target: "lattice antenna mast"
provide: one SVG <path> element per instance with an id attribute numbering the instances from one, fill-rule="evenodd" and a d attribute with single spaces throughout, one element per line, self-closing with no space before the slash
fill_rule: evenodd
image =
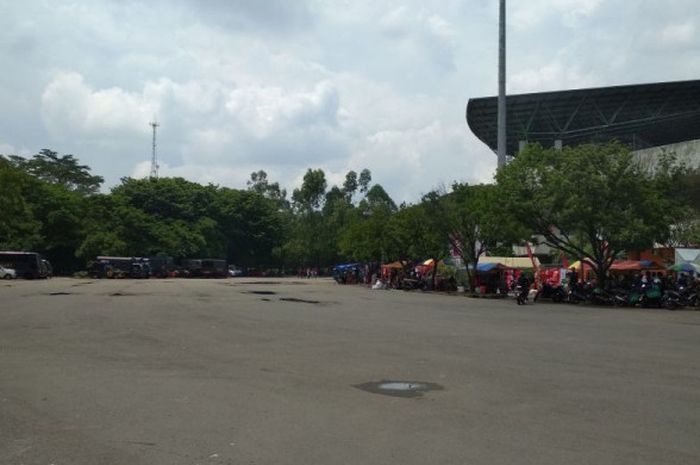
<path id="1" fill-rule="evenodd" d="M 156 146 L 157 148 L 156 139 L 157 127 L 159 127 L 159 123 L 155 120 L 149 123 L 152 128 L 152 134 L 153 132 L 152 141 L 152 156 L 150 174 L 150 179 L 158 179 L 158 172 L 159 166 L 157 161 L 157 157 Z"/>

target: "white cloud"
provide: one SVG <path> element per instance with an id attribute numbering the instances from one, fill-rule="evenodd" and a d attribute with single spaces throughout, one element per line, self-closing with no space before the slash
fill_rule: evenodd
<path id="1" fill-rule="evenodd" d="M 659 34 L 659 39 L 662 44 L 674 46 L 675 45 L 681 45 L 690 44 L 696 42 L 697 29 L 693 21 L 688 21 L 681 24 L 672 24 L 665 27 Z"/>
<path id="2" fill-rule="evenodd" d="M 403 48 L 402 53 L 406 54 L 406 59 L 412 59 L 415 65 L 415 60 L 421 56 L 427 57 L 431 62 L 444 70 L 453 70 L 455 66 L 455 43 L 457 36 L 454 26 L 440 14 L 423 9 L 414 9 L 403 5 L 385 13 L 379 20 L 380 30 L 385 37 L 392 41 L 401 41 Z"/>
<path id="3" fill-rule="evenodd" d="M 414 199 L 418 196 L 442 184 L 448 185 L 454 181 L 466 181 L 471 183 L 490 182 L 497 159 L 489 150 L 481 147 L 480 143 L 467 137 L 467 129 L 458 123 L 448 124 L 435 120 L 424 126 L 399 130 L 385 130 L 369 135 L 361 142 L 350 161 L 350 167 L 369 167 L 373 174 L 373 179 L 383 185 L 398 200 Z"/>
<path id="4" fill-rule="evenodd" d="M 335 126 L 337 122 L 339 103 L 339 97 L 337 89 L 329 82 L 321 82 L 316 85 L 311 92 L 291 92 L 279 87 L 253 87 L 236 89 L 232 91 L 226 104 L 226 108 L 238 121 L 257 137 L 262 138 L 282 129 L 303 126 Z"/>
<path id="5" fill-rule="evenodd" d="M 547 65 L 536 68 L 524 69 L 515 73 L 509 78 L 508 85 L 508 93 L 525 93 L 550 90 L 593 87 L 600 84 L 594 73 L 586 73 L 576 64 L 568 65 L 564 62 L 560 61 L 556 61 Z"/>
<path id="6" fill-rule="evenodd" d="M 10 144 L 4 143 L 0 141 L 0 155 L 15 155 L 26 156 L 32 153 L 26 147 L 21 149 L 16 148 Z"/>
<path id="7" fill-rule="evenodd" d="M 114 185 L 123 175 L 148 172 L 151 137 L 149 120 L 159 118 L 158 149 L 162 175 L 175 174 L 194 180 L 243 188 L 250 172 L 262 168 L 291 191 L 309 167 L 323 167 L 330 182 L 341 182 L 346 170 L 367 168 L 397 200 L 416 200 L 421 192 L 456 179 L 489 181 L 495 165 L 495 156 L 469 132 L 463 114 L 467 99 L 496 93 L 497 2 L 481 0 L 426 2 L 417 1 L 315 0 L 258 2 L 250 0 L 199 2 L 188 0 L 143 2 L 131 0 L 77 4 L 28 0 L 7 4 L 0 19 L 0 62 L 13 72 L 0 74 L 0 146 L 33 154 L 44 147 L 75 155 Z M 510 93 L 693 78 L 700 70 L 696 26 L 700 17 L 694 0 L 639 2 L 633 8 L 621 0 L 509 0 L 509 89 Z"/>
<path id="8" fill-rule="evenodd" d="M 74 72 L 64 72 L 58 74 L 48 85 L 42 95 L 42 107 L 41 112 L 44 123 L 49 131 L 56 137 L 60 138 L 75 135 L 87 137 L 116 137 L 131 133 L 144 132 L 144 122 L 158 113 L 160 99 L 166 85 L 148 85 L 142 94 L 125 91 L 117 87 L 100 90 L 95 90 L 85 84 L 82 76 Z"/>
<path id="9" fill-rule="evenodd" d="M 150 177 L 151 167 L 151 161 L 142 161 L 137 164 L 132 171 L 130 177 L 137 179 L 142 179 Z M 159 164 L 163 169 L 163 171 L 167 171 L 169 167 L 165 164 L 162 164 L 162 166 Z"/>
<path id="10" fill-rule="evenodd" d="M 563 24 L 569 27 L 578 27 L 582 22 L 596 13 L 604 0 L 523 0 L 519 2 L 516 2 L 512 12 L 512 19 L 508 21 L 517 29 L 525 30 L 534 28 L 550 20 L 554 20 Z M 507 14 L 511 17 L 511 12 Z"/>

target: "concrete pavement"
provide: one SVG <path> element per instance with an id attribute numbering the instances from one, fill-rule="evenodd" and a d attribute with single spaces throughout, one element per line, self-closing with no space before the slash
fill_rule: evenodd
<path id="1" fill-rule="evenodd" d="M 12 465 L 177 464 L 636 464 L 700 464 L 700 312 L 594 308 L 547 304 L 518 306 L 514 303 L 416 292 L 376 291 L 319 280 L 250 278 L 221 280 L 53 280 L 0 282 L 0 463 Z M 423 381 L 443 387 L 414 398 L 382 395 L 358 389 L 357 385 L 382 380 Z"/>

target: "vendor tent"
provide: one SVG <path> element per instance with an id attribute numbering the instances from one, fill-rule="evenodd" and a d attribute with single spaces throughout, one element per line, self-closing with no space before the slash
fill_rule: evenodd
<path id="1" fill-rule="evenodd" d="M 685 262 L 681 263 L 678 263 L 667 268 L 671 271 L 679 272 L 694 273 L 700 273 L 700 264 L 691 263 L 689 262 Z"/>
<path id="2" fill-rule="evenodd" d="M 476 271 L 480 273 L 487 273 L 495 271 L 507 270 L 509 268 L 499 263 L 481 263 L 476 266 Z"/>
<path id="3" fill-rule="evenodd" d="M 339 272 L 343 272 L 349 270 L 360 267 L 362 265 L 359 263 L 349 263 L 347 264 L 340 264 L 335 266 L 334 269 L 335 270 Z"/>
<path id="4" fill-rule="evenodd" d="M 616 261 L 611 265 L 610 270 L 613 271 L 640 271 L 648 268 L 642 261 L 634 260 L 619 260 L 621 261 Z"/>
<path id="5" fill-rule="evenodd" d="M 700 264 L 700 249 L 682 248 L 675 248 L 675 264 L 690 262 L 695 262 Z"/>
<path id="6" fill-rule="evenodd" d="M 400 261 L 390 263 L 382 265 L 382 269 L 402 269 L 404 268 L 404 264 Z"/>
<path id="7" fill-rule="evenodd" d="M 616 260 L 609 269 L 611 271 L 631 271 L 654 270 L 662 270 L 665 268 L 650 260 Z M 576 261 L 569 266 L 569 269 L 575 269 L 581 273 L 582 261 Z M 585 263 L 583 265 L 585 270 L 592 270 L 591 264 Z"/>
<path id="8" fill-rule="evenodd" d="M 478 265 L 487 264 L 500 264 L 508 268 L 519 269 L 531 269 L 534 267 L 540 267 L 540 263 L 537 257 L 530 258 L 528 257 L 504 257 L 482 256 L 479 259 Z M 532 265 L 534 260 L 534 266 Z"/>

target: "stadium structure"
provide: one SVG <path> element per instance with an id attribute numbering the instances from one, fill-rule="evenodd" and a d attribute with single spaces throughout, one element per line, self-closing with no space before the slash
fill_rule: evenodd
<path id="1" fill-rule="evenodd" d="M 508 158 L 517 157 L 518 152 L 528 143 L 539 143 L 543 146 L 559 148 L 587 143 L 602 143 L 616 139 L 630 146 L 639 160 L 648 166 L 653 166 L 661 153 L 671 152 L 690 166 L 700 167 L 700 80 L 694 80 L 547 92 L 510 95 L 506 97 L 507 112 L 506 151 Z M 467 123 L 473 133 L 493 151 L 497 153 L 497 127 L 498 97 L 470 98 L 466 110 Z M 550 248 L 541 244 L 533 248 L 534 254 L 542 258 L 551 254 Z M 527 253 L 524 247 L 513 246 L 514 254 L 523 256 Z"/>
<path id="2" fill-rule="evenodd" d="M 673 151 L 681 158 L 695 166 L 700 165 L 700 80 L 694 80 L 571 90 L 511 95 L 507 96 L 507 111 L 506 152 L 509 157 L 515 157 L 525 144 L 535 142 L 547 147 L 562 147 L 594 142 L 600 143 L 615 139 L 629 145 L 639 156 L 652 158 L 664 150 Z M 476 136 L 496 153 L 497 147 L 497 97 L 469 99 L 466 110 L 467 124 Z"/>

